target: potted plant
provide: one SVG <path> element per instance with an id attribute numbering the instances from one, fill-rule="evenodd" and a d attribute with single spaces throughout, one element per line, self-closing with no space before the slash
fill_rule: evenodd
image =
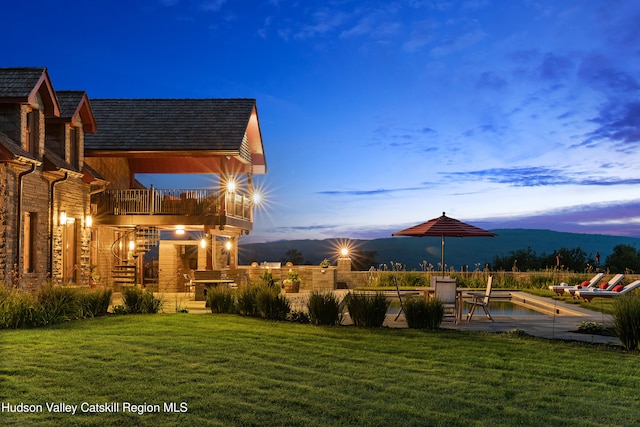
<path id="1" fill-rule="evenodd" d="M 324 259 L 319 265 L 323 268 L 328 268 L 331 264 L 329 260 L 330 259 L 325 258 Z"/>
<path id="2" fill-rule="evenodd" d="M 287 278 L 283 280 L 284 289 L 286 293 L 298 293 L 300 286 L 300 281 L 299 274 L 297 270 L 290 269 Z"/>

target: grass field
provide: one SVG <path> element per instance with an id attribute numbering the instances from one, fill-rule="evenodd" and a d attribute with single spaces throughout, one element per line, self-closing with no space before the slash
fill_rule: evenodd
<path id="1" fill-rule="evenodd" d="M 512 426 L 516 425 L 573 426 L 634 425 L 640 417 L 640 355 L 611 348 L 500 335 L 451 331 L 424 332 L 406 329 L 361 329 L 353 327 L 325 327 L 258 320 L 234 315 L 167 314 L 112 316 L 29 330 L 0 330 L 0 418 L 0 425 L 57 426 L 61 425 L 238 426 Z M 61 402 L 78 406 L 76 415 L 50 412 L 46 405 Z M 94 413 L 81 411 L 112 402 L 119 403 L 117 412 Z M 28 413 L 11 412 L 20 405 L 42 405 L 42 412 Z M 147 404 L 148 408 L 125 406 Z M 140 415 L 138 409 L 152 410 Z M 175 408 L 164 408 L 174 402 Z"/>

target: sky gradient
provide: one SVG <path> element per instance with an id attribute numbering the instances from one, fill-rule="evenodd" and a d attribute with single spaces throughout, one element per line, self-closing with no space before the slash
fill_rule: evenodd
<path id="1" fill-rule="evenodd" d="M 86 90 L 90 98 L 256 98 L 269 173 L 254 180 L 267 192 L 264 206 L 257 213 L 254 231 L 242 241 L 340 237 L 378 238 L 445 213 L 484 228 L 531 228 L 640 237 L 640 3 L 634 0 L 384 1 L 293 1 L 173 0 L 69 2 L 53 1 L 3 5 L 2 40 L 15 40 L 4 47 L 0 66 L 46 66 L 56 90 Z M 141 181 L 160 187 L 207 187 L 207 179 L 197 175 L 170 181 L 161 176 L 142 176 Z"/>

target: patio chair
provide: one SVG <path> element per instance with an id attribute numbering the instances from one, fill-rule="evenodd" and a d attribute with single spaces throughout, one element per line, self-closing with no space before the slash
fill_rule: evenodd
<path id="1" fill-rule="evenodd" d="M 571 287 L 564 290 L 565 294 L 569 294 L 576 298 L 576 291 L 580 290 L 584 290 L 597 289 L 610 291 L 621 282 L 625 278 L 624 274 L 617 274 L 608 281 L 603 282 L 598 286 L 595 285 L 590 287 Z"/>
<path id="2" fill-rule="evenodd" d="M 615 289 L 622 285 L 617 285 L 612 291 L 596 289 L 590 290 L 580 290 L 576 291 L 577 298 L 583 298 L 586 302 L 590 302 L 594 297 L 612 298 L 619 297 L 631 292 L 635 289 L 640 288 L 640 280 L 637 280 L 621 288 Z"/>
<path id="3" fill-rule="evenodd" d="M 489 305 L 491 294 L 493 276 L 489 276 L 487 281 L 487 285 L 486 289 L 484 293 L 469 293 L 472 299 L 469 301 L 464 301 L 471 306 L 467 314 L 467 321 L 470 321 L 475 311 L 476 307 L 482 307 L 485 313 L 489 320 L 494 321 L 489 311 L 488 305 Z"/>
<path id="4" fill-rule="evenodd" d="M 434 298 L 438 299 L 443 304 L 445 312 L 445 318 L 450 317 L 454 318 L 455 323 L 459 322 L 460 303 L 459 302 L 456 279 L 448 279 L 436 278 L 434 285 Z"/>
<path id="5" fill-rule="evenodd" d="M 557 294 L 561 296 L 565 291 L 565 289 L 578 289 L 586 287 L 590 288 L 594 288 L 600 281 L 604 277 L 605 273 L 598 273 L 591 278 L 588 282 L 582 282 L 582 284 L 573 286 L 563 282 L 559 285 L 549 286 L 549 289 L 553 291 Z"/>

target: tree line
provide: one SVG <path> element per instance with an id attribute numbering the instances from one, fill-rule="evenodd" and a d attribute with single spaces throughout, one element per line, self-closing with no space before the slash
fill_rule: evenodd
<path id="1" fill-rule="evenodd" d="M 579 272 L 588 272 L 602 270 L 607 270 L 612 272 L 630 274 L 640 272 L 640 251 L 633 246 L 622 244 L 613 247 L 613 252 L 607 256 L 605 260 L 601 260 L 599 254 L 588 254 L 579 247 L 570 249 L 566 248 L 561 248 L 550 253 L 543 253 L 539 255 L 530 247 L 513 251 L 503 256 L 496 256 L 488 266 L 493 271 L 532 271 L 550 269 L 556 269 Z M 359 271 L 364 271 L 379 264 L 376 251 L 368 251 L 356 250 L 351 254 L 352 270 Z M 298 249 L 289 249 L 281 259 L 283 263 L 290 262 L 295 265 L 311 265 L 311 262 L 305 261 L 303 254 Z"/>
<path id="2" fill-rule="evenodd" d="M 557 269 L 580 272 L 585 271 L 607 270 L 612 272 L 629 274 L 640 271 L 640 251 L 631 245 L 619 244 L 613 248 L 613 252 L 602 262 L 598 253 L 590 255 L 580 248 L 564 248 L 548 253 L 543 253 L 539 255 L 530 247 L 513 251 L 504 256 L 496 256 L 490 266 L 492 270 L 531 271 L 549 269 Z"/>

